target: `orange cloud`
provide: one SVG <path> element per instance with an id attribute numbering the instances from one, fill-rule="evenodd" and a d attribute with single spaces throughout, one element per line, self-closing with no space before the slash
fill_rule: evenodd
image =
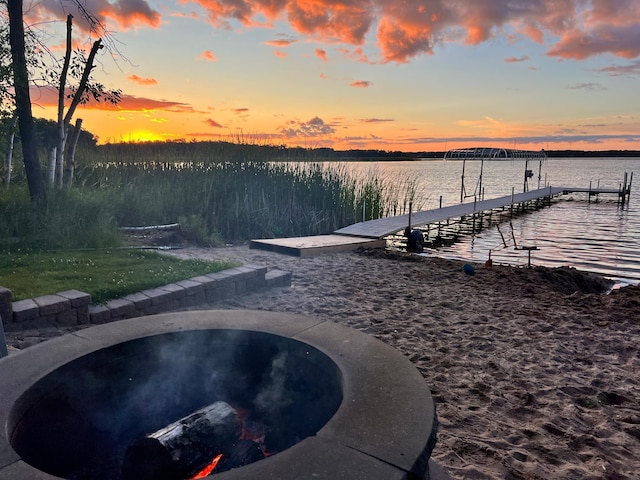
<path id="1" fill-rule="evenodd" d="M 249 108 L 235 108 L 237 109 L 233 109 L 233 111 L 234 113 L 239 115 L 248 113 L 249 112 Z"/>
<path id="2" fill-rule="evenodd" d="M 373 84 L 372 83 L 368 81 L 358 80 L 350 83 L 351 88 L 352 87 L 361 88 L 367 88 L 371 86 Z"/>
<path id="3" fill-rule="evenodd" d="M 318 48 L 316 48 L 314 52 L 316 57 L 320 58 L 322 61 L 326 61 L 328 60 L 326 51 L 322 49 Z"/>
<path id="4" fill-rule="evenodd" d="M 353 1 L 333 2 L 329 0 L 321 1 L 303 0 L 287 2 L 287 16 L 292 27 L 302 33 L 312 34 L 324 39 L 330 39 L 337 38 L 346 43 L 357 45 L 363 44 L 366 33 L 369 31 L 375 17 L 370 1 Z"/>
<path id="5" fill-rule="evenodd" d="M 373 0 L 194 0 L 208 11 L 211 20 L 216 26 L 227 25 L 233 19 L 248 27 L 260 25 L 259 19 L 287 18 L 291 27 L 300 33 L 320 40 L 355 46 L 362 46 L 366 36 L 377 24 L 376 37 L 383 62 L 405 63 L 418 55 L 431 54 L 440 42 L 462 41 L 469 45 L 476 45 L 501 35 L 511 40 L 518 35 L 523 35 L 539 43 L 560 37 L 550 48 L 548 54 L 564 58 L 581 59 L 604 52 L 625 58 L 640 57 L 640 3 L 636 0 L 534 0 L 527 2 L 507 2 L 503 0 L 476 0 L 472 1 L 450 0 L 411 1 Z M 276 40 L 273 46 L 284 46 L 285 40 Z"/>
<path id="6" fill-rule="evenodd" d="M 211 50 L 207 50 L 203 52 L 196 58 L 199 60 L 212 61 L 216 61 L 217 59 L 213 52 L 209 51 Z"/>
<path id="7" fill-rule="evenodd" d="M 286 47 L 296 42 L 296 40 L 286 39 L 280 39 L 276 40 L 272 40 L 263 42 L 267 45 L 278 47 Z"/>
<path id="8" fill-rule="evenodd" d="M 282 58 L 286 58 L 288 53 L 277 50 L 273 53 L 278 57 Z"/>
<path id="9" fill-rule="evenodd" d="M 131 81 L 140 85 L 149 86 L 158 84 L 157 80 L 152 78 L 143 78 L 138 76 L 138 75 L 133 74 L 127 77 L 127 79 Z"/>

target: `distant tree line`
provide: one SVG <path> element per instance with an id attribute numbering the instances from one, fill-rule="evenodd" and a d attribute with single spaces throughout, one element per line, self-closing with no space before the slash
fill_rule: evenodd
<path id="1" fill-rule="evenodd" d="M 255 144 L 240 142 L 214 141 L 196 141 L 190 142 L 179 140 L 136 143 L 112 143 L 99 146 L 98 149 L 109 157 L 116 157 L 125 159 L 135 153 L 143 162 L 153 157 L 191 159 L 198 158 L 207 159 L 220 155 L 222 160 L 231 161 L 259 160 L 272 161 L 401 161 L 444 158 L 445 151 L 430 151 L 408 152 L 371 149 L 360 149 L 338 150 L 326 147 L 316 148 L 290 147 L 283 145 Z M 546 150 L 547 157 L 640 157 L 640 150 L 614 150 L 592 151 L 570 150 Z"/>

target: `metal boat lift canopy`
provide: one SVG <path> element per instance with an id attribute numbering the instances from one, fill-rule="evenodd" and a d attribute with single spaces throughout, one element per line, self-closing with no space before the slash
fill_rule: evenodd
<path id="1" fill-rule="evenodd" d="M 454 149 L 447 151 L 444 156 L 444 160 L 451 160 L 455 159 L 460 160 L 498 160 L 521 159 L 540 159 L 545 160 L 547 157 L 545 150 L 536 151 L 487 147 L 473 147 L 469 148 Z"/>

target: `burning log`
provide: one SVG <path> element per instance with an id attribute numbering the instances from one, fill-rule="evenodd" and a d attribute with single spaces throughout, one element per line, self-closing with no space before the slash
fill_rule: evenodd
<path id="1" fill-rule="evenodd" d="M 122 471 L 125 480 L 184 480 L 194 477 L 218 455 L 232 457 L 235 448 L 240 442 L 243 430 L 242 423 L 237 411 L 226 402 L 216 402 L 193 413 L 133 443 L 128 449 L 124 459 Z"/>

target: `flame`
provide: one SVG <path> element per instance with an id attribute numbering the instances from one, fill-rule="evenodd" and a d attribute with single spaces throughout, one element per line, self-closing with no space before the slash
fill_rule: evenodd
<path id="1" fill-rule="evenodd" d="M 212 461 L 199 472 L 195 475 L 189 478 L 188 480 L 194 480 L 206 478 L 215 468 L 219 462 L 222 457 L 222 454 L 215 456 Z"/>

